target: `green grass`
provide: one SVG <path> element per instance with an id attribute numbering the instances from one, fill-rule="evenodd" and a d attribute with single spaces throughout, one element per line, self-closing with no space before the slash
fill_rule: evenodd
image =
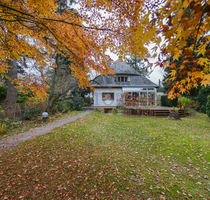
<path id="1" fill-rule="evenodd" d="M 33 128 L 42 126 L 47 124 L 50 123 L 60 120 L 64 118 L 70 117 L 81 113 L 85 111 L 70 111 L 66 113 L 58 113 L 54 115 L 50 115 L 47 120 L 46 123 L 43 123 L 42 117 L 40 116 L 36 119 L 30 120 L 26 120 L 22 121 L 22 123 L 16 126 L 10 127 L 8 130 L 7 128 L 7 132 L 3 133 L 0 133 L 0 139 L 17 134 L 23 132 L 27 131 Z"/>
<path id="2" fill-rule="evenodd" d="M 204 199 L 209 199 L 210 193 L 210 119 L 205 114 L 196 114 L 176 121 L 165 118 L 145 117 L 128 117 L 112 114 L 103 114 L 94 112 L 84 118 L 80 119 L 56 129 L 51 133 L 39 137 L 33 140 L 26 141 L 11 151 L 1 155 L 0 168 L 0 198 L 16 199 L 20 198 L 27 199 L 131 199 Z"/>

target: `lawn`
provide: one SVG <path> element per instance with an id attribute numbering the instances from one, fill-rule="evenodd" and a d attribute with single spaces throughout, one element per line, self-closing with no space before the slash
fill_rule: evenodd
<path id="1" fill-rule="evenodd" d="M 25 142 L 8 152 L 1 155 L 0 164 L 0 198 L 5 199 L 186 199 L 209 199 L 210 195 L 210 119 L 205 114 L 195 114 L 177 121 L 166 118 L 159 118 L 142 116 L 140 117 L 126 117 L 114 114 L 102 114 L 97 112 L 93 112 L 84 118 L 55 129 L 50 133 Z"/>

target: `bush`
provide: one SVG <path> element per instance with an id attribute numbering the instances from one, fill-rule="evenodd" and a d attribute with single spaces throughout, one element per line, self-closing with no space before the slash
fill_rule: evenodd
<path id="1" fill-rule="evenodd" d="M 188 111 L 187 107 L 188 108 L 192 103 L 191 100 L 185 97 L 181 97 L 178 99 L 178 103 L 181 104 L 182 108 L 183 107 L 185 113 L 189 112 Z"/>
<path id="2" fill-rule="evenodd" d="M 1 103 L 5 102 L 6 99 L 7 89 L 5 86 L 0 86 L 0 102 L 3 102 Z"/>
<path id="3" fill-rule="evenodd" d="M 58 112 L 66 113 L 64 112 L 66 112 L 75 110 L 77 107 L 72 99 L 65 99 L 67 100 L 62 100 L 55 103 L 51 111 L 52 114 L 54 114 Z"/>
<path id="4" fill-rule="evenodd" d="M 74 101 L 72 99 L 68 99 L 66 100 L 65 101 L 66 105 L 67 103 L 68 109 L 68 110 L 72 111 L 76 109 L 76 107 Z"/>
<path id="5" fill-rule="evenodd" d="M 210 86 L 205 86 L 207 87 L 201 86 L 203 87 L 199 90 L 199 94 L 196 99 L 196 100 L 199 106 L 197 109 L 197 110 L 201 112 L 206 113 L 206 108 L 207 98 L 210 94 Z"/>
<path id="6" fill-rule="evenodd" d="M 91 104 L 91 100 L 90 97 L 85 97 L 84 100 L 84 106 L 89 106 Z"/>
<path id="7" fill-rule="evenodd" d="M 210 118 L 210 94 L 207 98 L 206 109 L 206 113 Z"/>
<path id="8" fill-rule="evenodd" d="M 181 97 L 178 99 L 178 103 L 179 103 L 185 108 L 191 105 L 192 104 L 191 100 L 185 97 Z"/>
<path id="9" fill-rule="evenodd" d="M 33 97 L 28 98 L 25 105 L 26 105 L 26 109 L 30 109 L 29 110 L 33 108 L 38 108 L 40 112 L 41 113 L 45 111 L 47 104 L 47 98 L 42 97 L 38 95 Z"/>
<path id="10" fill-rule="evenodd" d="M 162 106 L 166 106 L 173 107 L 174 106 L 175 108 L 178 104 L 178 103 L 177 100 L 178 102 L 177 98 L 172 100 L 167 98 L 169 97 L 167 96 L 161 96 L 161 104 Z"/>
<path id="11" fill-rule="evenodd" d="M 51 110 L 50 111 L 51 114 L 53 115 L 58 112 L 58 104 L 54 104 Z"/>
<path id="12" fill-rule="evenodd" d="M 83 105 L 84 107 L 84 99 L 79 93 L 75 93 L 75 95 L 71 98 L 73 99 L 64 99 L 60 100 L 54 104 L 51 110 L 51 113 L 54 114 L 58 112 L 66 113 L 66 112 L 80 109 Z"/>
<path id="13" fill-rule="evenodd" d="M 4 123 L 0 123 L 0 134 L 2 134 L 6 132 L 7 130 L 7 125 Z"/>
<path id="14" fill-rule="evenodd" d="M 26 102 L 29 97 L 27 94 L 19 93 L 18 91 L 17 98 L 17 103 L 22 103 Z"/>
<path id="15" fill-rule="evenodd" d="M 76 106 L 76 110 L 77 109 L 81 107 L 84 106 L 84 99 L 79 93 L 75 93 L 77 94 L 73 97 L 74 105 Z"/>
<path id="16" fill-rule="evenodd" d="M 31 108 L 27 110 L 26 111 L 24 115 L 24 118 L 25 120 L 29 120 L 37 118 L 40 114 L 40 112 L 39 108 Z"/>

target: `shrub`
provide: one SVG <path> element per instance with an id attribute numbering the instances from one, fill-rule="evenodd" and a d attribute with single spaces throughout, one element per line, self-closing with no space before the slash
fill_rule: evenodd
<path id="1" fill-rule="evenodd" d="M 0 86 L 0 102 L 5 102 L 6 98 L 7 90 L 6 86 Z"/>
<path id="2" fill-rule="evenodd" d="M 0 105 L 0 114 L 3 115 L 4 115 L 4 111 Z"/>
<path id="3" fill-rule="evenodd" d="M 161 96 L 161 105 L 164 106 L 174 107 L 172 106 L 176 107 L 178 103 L 177 102 L 177 98 L 172 100 L 167 98 L 169 97 L 167 96 Z"/>
<path id="4" fill-rule="evenodd" d="M 91 100 L 90 97 L 85 97 L 84 100 L 84 106 L 89 106 L 91 104 Z"/>
<path id="5" fill-rule="evenodd" d="M 181 104 L 181 105 L 184 109 L 185 114 L 188 110 L 186 109 L 192 104 L 191 100 L 185 97 L 181 97 L 178 99 L 178 103 Z"/>
<path id="6" fill-rule="evenodd" d="M 75 93 L 75 95 L 71 98 L 73 99 L 64 99 L 60 100 L 54 104 L 52 109 L 51 112 L 53 114 L 57 113 L 58 112 L 66 113 L 64 112 L 66 112 L 80 109 L 83 105 L 84 107 L 84 99 L 79 93 Z"/>
<path id="7" fill-rule="evenodd" d="M 70 110 L 67 102 L 63 102 L 61 105 L 61 109 L 60 110 L 59 108 L 60 112 L 65 113 L 69 111 Z"/>
<path id="8" fill-rule="evenodd" d="M 179 103 L 185 108 L 191 105 L 192 101 L 191 103 L 191 100 L 185 97 L 181 97 L 178 99 L 178 103 Z"/>
<path id="9" fill-rule="evenodd" d="M 33 97 L 28 98 L 25 104 L 26 105 L 26 109 L 30 109 L 29 110 L 32 108 L 38 108 L 40 112 L 41 113 L 45 111 L 47 104 L 47 98 L 42 97 L 38 95 Z"/>
<path id="10" fill-rule="evenodd" d="M 50 109 L 50 113 L 54 115 L 54 114 L 58 112 L 58 104 L 54 104 L 51 110 Z"/>
<path id="11" fill-rule="evenodd" d="M 36 118 L 40 115 L 40 111 L 39 108 L 34 108 L 36 107 L 32 108 L 31 108 L 27 110 L 26 111 L 24 115 L 24 119 L 27 120 L 35 119 Z"/>
<path id="12" fill-rule="evenodd" d="M 116 108 L 112 109 L 115 111 L 113 112 L 117 114 L 118 113 L 118 109 Z"/>
<path id="13" fill-rule="evenodd" d="M 210 118 L 210 94 L 207 98 L 206 109 L 206 113 Z"/>
<path id="14" fill-rule="evenodd" d="M 84 99 L 79 93 L 75 93 L 77 94 L 73 97 L 74 105 L 76 106 L 76 110 L 77 109 L 81 107 L 84 106 Z"/>
<path id="15" fill-rule="evenodd" d="M 61 100 L 57 102 L 53 105 L 53 107 L 51 111 L 52 114 L 54 114 L 58 112 L 66 113 L 64 112 L 66 112 L 75 110 L 76 108 L 74 101 L 71 99 L 67 99 L 65 100 Z"/>
<path id="16" fill-rule="evenodd" d="M 18 92 L 17 97 L 17 103 L 22 103 L 26 102 L 29 97 L 27 94 L 25 94 Z"/>
<path id="17" fill-rule="evenodd" d="M 0 123 L 0 134 L 5 133 L 7 130 L 7 125 L 4 123 Z"/>
<path id="18" fill-rule="evenodd" d="M 196 100 L 199 106 L 197 109 L 197 110 L 201 112 L 206 113 L 206 108 L 207 98 L 210 94 L 210 86 L 205 86 L 207 87 L 201 86 L 203 87 L 199 90 L 199 94 L 196 99 Z"/>

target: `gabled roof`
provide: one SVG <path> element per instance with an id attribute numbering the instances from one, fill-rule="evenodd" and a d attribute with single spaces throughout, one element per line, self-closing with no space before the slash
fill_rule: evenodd
<path id="1" fill-rule="evenodd" d="M 139 73 L 129 65 L 123 62 L 121 62 L 118 60 L 117 59 L 116 64 L 110 64 L 110 66 L 114 71 L 116 75 L 140 75 L 140 73 Z"/>
<path id="2" fill-rule="evenodd" d="M 145 88 L 143 87 L 151 88 L 158 87 L 158 85 L 157 85 L 144 76 L 137 72 L 137 71 L 127 64 L 122 62 L 116 61 L 118 63 L 114 64 L 109 64 L 109 65 L 114 71 L 116 75 L 126 75 L 130 76 L 130 81 L 124 82 L 115 82 L 114 79 L 115 76 L 111 75 L 107 76 L 100 76 L 96 77 L 94 81 L 91 82 L 92 86 L 95 87 L 138 87 Z"/>

